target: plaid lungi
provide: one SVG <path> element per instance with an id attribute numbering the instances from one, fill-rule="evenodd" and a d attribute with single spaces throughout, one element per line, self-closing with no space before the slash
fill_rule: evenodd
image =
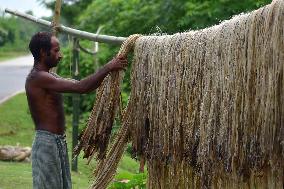
<path id="1" fill-rule="evenodd" d="M 50 132 L 41 130 L 37 130 L 35 136 L 32 148 L 32 164 L 33 186 L 34 189 L 72 189 L 71 183 L 70 168 L 68 159 L 67 146 L 65 138 L 65 135 L 60 135 L 54 134 Z"/>

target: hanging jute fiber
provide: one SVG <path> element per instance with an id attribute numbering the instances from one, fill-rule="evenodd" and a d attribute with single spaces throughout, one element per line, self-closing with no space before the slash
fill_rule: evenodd
<path id="1" fill-rule="evenodd" d="M 122 81 L 124 75 L 123 71 L 117 71 L 112 73 L 106 77 L 98 89 L 95 103 L 92 111 L 87 123 L 87 126 L 80 139 L 79 143 L 74 150 L 74 154 L 78 155 L 83 148 L 85 154 L 84 157 L 88 159 L 88 163 L 97 153 L 97 159 L 104 159 L 106 154 L 107 149 L 111 133 L 112 128 L 117 110 L 120 105 L 120 85 Z M 129 52 L 133 49 L 134 44 L 136 40 L 140 35 L 134 34 L 127 39 L 123 44 L 117 56 L 121 56 L 126 57 Z M 122 114 L 122 111 L 119 113 Z"/>
<path id="2" fill-rule="evenodd" d="M 98 163 L 92 188 L 105 188 L 112 179 L 127 142 L 131 142 L 135 157 L 146 159 L 148 172 L 147 189 L 222 188 L 234 189 L 241 188 L 261 188 L 282 189 L 284 182 L 284 46 L 284 0 L 275 0 L 271 4 L 250 13 L 236 16 L 215 26 L 201 30 L 162 36 L 147 36 L 139 37 L 135 43 L 131 77 L 131 92 L 128 105 L 122 117 L 122 126 L 109 150 L 104 148 L 102 157 Z M 88 130 L 96 130 L 102 126 L 94 124 L 87 127 L 85 134 L 95 135 Z M 108 117 L 100 117 L 102 123 L 109 122 Z M 97 96 L 109 103 L 108 96 Z M 93 145 L 99 148 L 101 143 L 94 141 Z M 119 100 L 113 107 L 115 111 L 119 105 Z M 111 91 L 115 84 L 108 84 Z M 92 114 L 100 112 L 95 109 Z"/>

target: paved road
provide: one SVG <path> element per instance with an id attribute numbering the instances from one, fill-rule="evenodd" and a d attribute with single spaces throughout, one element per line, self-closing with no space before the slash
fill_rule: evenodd
<path id="1" fill-rule="evenodd" d="M 33 58 L 30 54 L 29 56 L 24 56 L 19 58 L 8 60 L 9 61 L 0 62 L 0 103 L 4 101 L 12 95 L 21 91 L 24 91 L 25 79 L 31 68 L 33 64 Z"/>

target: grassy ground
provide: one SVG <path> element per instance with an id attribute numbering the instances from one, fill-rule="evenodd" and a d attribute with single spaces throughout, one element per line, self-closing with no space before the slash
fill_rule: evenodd
<path id="1" fill-rule="evenodd" d="M 34 134 L 34 128 L 32 120 L 31 120 L 26 100 L 26 94 L 20 94 L 0 105 L 0 145 L 8 145 L 31 146 Z M 25 189 L 32 189 L 32 182 L 31 163 L 26 163 L 6 162 L 0 161 L 0 189 L 10 189 L 14 188 Z M 72 172 L 72 183 L 74 189 L 83 189 L 87 188 L 90 184 L 92 170 L 95 166 L 94 164 L 87 166 L 85 159 L 84 161 L 80 155 L 78 163 L 78 172 Z M 129 156 L 125 155 L 122 160 L 119 167 L 118 172 L 115 179 L 130 179 L 138 170 L 139 165 L 136 161 L 132 160 Z M 69 154 L 70 156 L 71 138 L 71 127 L 67 120 L 67 133 L 69 149 Z"/>
<path id="2" fill-rule="evenodd" d="M 2 60 L 3 61 L 14 58 L 21 56 L 26 55 L 29 53 L 24 51 L 21 51 L 17 52 L 19 51 L 4 52 L 0 51 L 0 64 Z"/>

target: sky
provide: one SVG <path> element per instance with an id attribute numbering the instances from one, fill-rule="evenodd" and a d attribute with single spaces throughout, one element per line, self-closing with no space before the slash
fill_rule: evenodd
<path id="1" fill-rule="evenodd" d="M 46 16 L 50 16 L 52 15 L 52 11 L 47 9 L 36 0 L 0 0 L 0 10 L 3 11 L 7 8 L 14 10 L 17 10 L 21 12 L 25 12 L 29 10 L 30 10 L 33 12 L 34 16 L 39 17 Z"/>

